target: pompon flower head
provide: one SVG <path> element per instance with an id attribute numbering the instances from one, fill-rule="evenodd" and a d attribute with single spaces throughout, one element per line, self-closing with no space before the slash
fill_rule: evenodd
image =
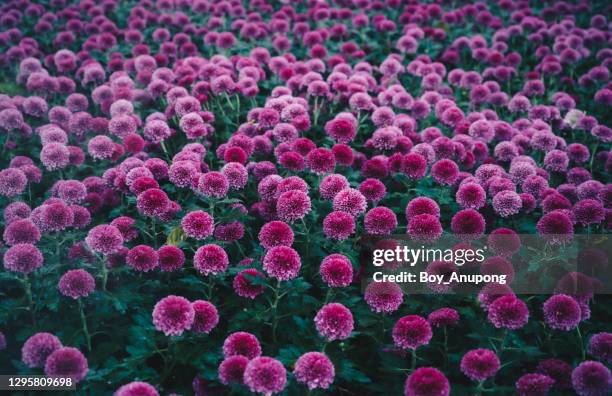
<path id="1" fill-rule="evenodd" d="M 194 320 L 191 331 L 198 333 L 205 333 L 207 334 L 215 328 L 219 321 L 219 316 L 216 306 L 209 302 L 202 300 L 197 300 L 191 303 L 195 313 Z"/>
<path id="2" fill-rule="evenodd" d="M 4 241 L 9 245 L 14 245 L 20 243 L 36 244 L 40 240 L 41 236 L 39 229 L 30 219 L 17 219 L 6 226 L 3 235 Z"/>
<path id="3" fill-rule="evenodd" d="M 588 345 L 588 353 L 596 358 L 608 363 L 612 361 L 612 333 L 606 332 L 601 332 L 593 335 L 590 339 Z"/>
<path id="4" fill-rule="evenodd" d="M 431 326 L 438 327 L 447 326 L 451 326 L 455 325 L 459 322 L 460 316 L 458 312 L 454 309 L 445 307 L 436 310 L 432 312 L 428 315 L 427 320 Z"/>
<path id="5" fill-rule="evenodd" d="M 544 302 L 543 307 L 545 321 L 551 328 L 559 330 L 569 331 L 575 328 L 581 321 L 581 309 L 579 303 L 572 297 L 567 295 L 559 294 L 551 297 Z"/>
<path id="6" fill-rule="evenodd" d="M 463 239 L 470 240 L 480 237 L 485 232 L 485 219 L 480 213 L 473 209 L 465 209 L 456 213 L 451 220 L 451 231 L 459 237 Z"/>
<path id="7" fill-rule="evenodd" d="M 554 384 L 555 380 L 548 376 L 543 374 L 533 373 L 529 373 L 520 377 L 517 381 L 515 385 L 517 391 L 520 396 L 546 396 Z"/>
<path id="8" fill-rule="evenodd" d="M 487 239 L 487 245 L 496 253 L 501 256 L 506 257 L 511 256 L 519 251 L 521 246 L 521 240 L 518 234 L 514 230 L 507 228 L 497 228 L 491 232 Z"/>
<path id="9" fill-rule="evenodd" d="M 145 382 L 138 381 L 134 381 L 124 385 L 117 389 L 113 395 L 114 396 L 160 396 L 155 387 Z"/>
<path id="10" fill-rule="evenodd" d="M 521 328 L 528 322 L 529 314 L 528 308 L 524 302 L 513 295 L 505 295 L 496 299 L 489 305 L 488 312 L 488 320 L 497 328 L 504 328 L 514 330 Z"/>
<path id="11" fill-rule="evenodd" d="M 311 200 L 305 192 L 297 190 L 283 192 L 277 199 L 276 206 L 277 214 L 280 219 L 286 222 L 293 222 L 297 220 L 303 219 L 305 215 L 311 211 Z"/>
<path id="12" fill-rule="evenodd" d="M 310 390 L 318 388 L 327 389 L 333 383 L 335 375 L 335 369 L 333 364 L 327 356 L 319 352 L 307 352 L 297 359 L 293 373 L 298 382 L 306 385 Z"/>
<path id="13" fill-rule="evenodd" d="M 95 281 L 92 275 L 82 269 L 68 270 L 60 279 L 58 286 L 59 291 L 62 295 L 76 299 L 82 297 L 87 297 L 95 288 Z"/>
<path id="14" fill-rule="evenodd" d="M 244 356 L 250 360 L 260 356 L 262 352 L 259 340 L 253 334 L 246 332 L 236 332 L 229 335 L 225 340 L 223 344 L 223 353 L 225 358 L 228 358 L 232 356 Z"/>
<path id="15" fill-rule="evenodd" d="M 13 197 L 23 193 L 27 185 L 28 180 L 25 173 L 22 170 L 14 168 L 8 168 L 0 171 L 0 195 L 8 197 Z"/>
<path id="16" fill-rule="evenodd" d="M 450 185 L 454 184 L 457 179 L 459 173 L 459 169 L 457 165 L 454 161 L 447 159 L 442 159 L 433 164 L 431 170 L 431 174 L 434 180 L 440 184 L 445 185 Z"/>
<path id="17" fill-rule="evenodd" d="M 156 303 L 152 313 L 153 323 L 156 329 L 163 332 L 167 336 L 178 336 L 182 335 L 184 331 L 191 329 L 195 318 L 195 311 L 192 305 L 186 298 L 179 296 L 169 295 Z"/>
<path id="18" fill-rule="evenodd" d="M 123 245 L 123 236 L 117 227 L 110 225 L 98 225 L 90 230 L 85 240 L 90 249 L 98 253 L 106 255 L 117 252 Z"/>
<path id="19" fill-rule="evenodd" d="M 554 210 L 543 215 L 537 223 L 536 226 L 538 233 L 552 244 L 561 244 L 573 240 L 574 228 L 571 218 L 562 210 Z"/>
<path id="20" fill-rule="evenodd" d="M 353 281 L 353 268 L 349 258 L 341 254 L 332 254 L 325 257 L 321 263 L 319 272 L 324 282 L 330 287 L 346 287 Z"/>
<path id="21" fill-rule="evenodd" d="M 412 217 L 419 215 L 426 214 L 431 215 L 437 218 L 440 216 L 440 209 L 437 203 L 433 199 L 426 197 L 418 197 L 411 200 L 406 207 L 405 212 L 406 219 L 409 221 Z"/>
<path id="22" fill-rule="evenodd" d="M 175 246 L 171 245 L 166 245 L 159 248 L 157 252 L 158 255 L 159 267 L 161 271 L 166 272 L 174 271 L 180 269 L 183 265 L 185 261 L 185 255 L 183 251 L 179 248 Z"/>
<path id="23" fill-rule="evenodd" d="M 252 299 L 255 298 L 264 292 L 264 286 L 255 282 L 254 280 L 262 281 L 266 278 L 264 274 L 254 268 L 250 268 L 241 271 L 235 276 L 232 285 L 234 290 L 239 296 Z"/>
<path id="24" fill-rule="evenodd" d="M 40 332 L 29 337 L 23 345 L 21 351 L 22 361 L 31 368 L 43 367 L 48 356 L 55 351 L 61 348 L 62 344 L 56 336 L 50 333 L 44 332 Z"/>
<path id="25" fill-rule="evenodd" d="M 212 235 L 214 228 L 214 219 L 208 213 L 201 210 L 193 211 L 186 214 L 181 221 L 181 226 L 186 236 L 199 240 L 205 239 L 211 235 Z"/>
<path id="26" fill-rule="evenodd" d="M 270 395 L 281 392 L 285 387 L 287 381 L 286 374 L 286 370 L 282 364 L 277 360 L 270 357 L 261 356 L 253 359 L 246 366 L 244 374 L 244 383 L 252 392 Z"/>
<path id="27" fill-rule="evenodd" d="M 416 369 L 407 377 L 404 388 L 404 396 L 449 396 L 451 388 L 448 380 L 442 372 L 435 368 L 431 367 L 422 367 Z"/>
<path id="28" fill-rule="evenodd" d="M 335 211 L 342 211 L 350 214 L 355 217 L 360 214 L 365 212 L 367 207 L 367 203 L 366 199 L 361 192 L 355 189 L 351 188 L 347 188 L 342 190 L 336 194 L 333 200 L 333 207 Z"/>
<path id="29" fill-rule="evenodd" d="M 216 198 L 222 198 L 227 195 L 230 186 L 227 177 L 221 172 L 212 171 L 202 174 L 200 177 L 197 184 L 197 190 L 207 197 Z"/>
<path id="30" fill-rule="evenodd" d="M 600 362 L 592 361 L 585 361 L 581 363 L 572 371 L 571 378 L 572 385 L 577 394 L 581 396 L 607 395 L 612 389 L 612 375 L 609 369 Z"/>
<path id="31" fill-rule="evenodd" d="M 147 216 L 159 216 L 166 212 L 170 205 L 170 201 L 166 193 L 160 189 L 156 188 L 151 188 L 139 194 L 137 198 L 137 207 L 138 211 Z"/>
<path id="32" fill-rule="evenodd" d="M 206 275 L 214 274 L 215 275 L 226 271 L 229 264 L 229 259 L 227 253 L 221 246 L 214 244 L 208 244 L 198 248 L 194 256 L 194 266 L 201 274 Z"/>
<path id="33" fill-rule="evenodd" d="M 442 235 L 443 231 L 442 225 L 437 217 L 429 214 L 419 214 L 409 218 L 407 230 L 408 235 L 415 241 L 425 243 L 434 243 Z"/>
<path id="34" fill-rule="evenodd" d="M 78 349 L 71 347 L 61 347 L 50 354 L 45 361 L 44 371 L 47 376 L 52 377 L 58 376 L 63 377 L 71 377 L 75 382 L 79 382 L 88 374 L 88 364 L 87 360 L 84 356 Z"/>
<path id="35" fill-rule="evenodd" d="M 327 215 L 323 221 L 323 232 L 326 237 L 338 240 L 344 240 L 346 239 L 355 232 L 355 218 L 348 213 L 341 211 L 334 211 Z"/>
<path id="36" fill-rule="evenodd" d="M 571 380 L 572 366 L 563 360 L 551 358 L 553 359 L 546 359 L 539 362 L 536 369 L 537 372 L 544 374 L 554 379 L 555 383 L 554 384 L 555 388 L 560 389 L 568 389 L 572 387 Z"/>
<path id="37" fill-rule="evenodd" d="M 319 185 L 319 192 L 322 198 L 326 200 L 332 200 L 338 192 L 346 188 L 349 188 L 349 183 L 347 179 L 343 175 L 335 174 L 331 174 L 322 179 L 321 183 Z"/>
<path id="38" fill-rule="evenodd" d="M 378 206 L 367 212 L 364 218 L 364 224 L 366 232 L 373 235 L 387 235 L 392 233 L 397 226 L 397 219 L 395 213 L 390 209 L 383 206 Z"/>
<path id="39" fill-rule="evenodd" d="M 137 245 L 128 251 L 126 258 L 126 263 L 136 271 L 144 272 L 148 272 L 156 268 L 159 264 L 159 259 L 157 251 L 151 247 L 147 245 Z"/>
<path id="40" fill-rule="evenodd" d="M 340 303 L 329 303 L 331 304 L 324 305 L 317 313 L 314 319 L 315 325 L 318 333 L 328 341 L 340 340 L 348 338 L 353 330 L 354 326 L 353 316 L 350 310 Z"/>
<path id="41" fill-rule="evenodd" d="M 469 183 L 461 184 L 457 191 L 456 196 L 456 200 L 459 205 L 463 208 L 479 209 L 486 205 L 486 193 L 483 187 L 476 183 Z"/>
<path id="42" fill-rule="evenodd" d="M 480 382 L 494 376 L 500 367 L 500 361 L 496 354 L 492 350 L 486 349 L 475 349 L 468 352 L 462 357 L 460 365 L 461 371 L 471 380 Z"/>
<path id="43" fill-rule="evenodd" d="M 41 267 L 44 261 L 43 256 L 39 249 L 35 245 L 24 243 L 16 244 L 11 247 L 4 253 L 3 262 L 5 268 L 11 271 L 27 274 Z"/>
<path id="44" fill-rule="evenodd" d="M 430 326 L 426 319 L 417 315 L 408 315 L 399 319 L 393 327 L 392 334 L 395 346 L 401 349 L 410 349 L 414 350 L 420 346 L 428 344 L 432 336 L 432 331 Z"/>
<path id="45" fill-rule="evenodd" d="M 387 313 L 396 311 L 403 301 L 403 293 L 400 287 L 396 283 L 388 282 L 371 282 L 366 288 L 364 298 L 372 311 L 380 313 Z"/>
<path id="46" fill-rule="evenodd" d="M 267 251 L 263 259 L 263 268 L 269 276 L 282 281 L 293 279 L 298 276 L 301 266 L 301 260 L 299 254 L 293 248 L 286 246 L 275 246 Z"/>
<path id="47" fill-rule="evenodd" d="M 281 221 L 272 221 L 265 224 L 260 230 L 258 237 L 260 243 L 266 250 L 277 246 L 292 246 L 294 239 L 294 235 L 293 231 L 289 225 Z"/>
<path id="48" fill-rule="evenodd" d="M 225 385 L 234 384 L 244 384 L 244 372 L 246 367 L 250 360 L 246 356 L 236 355 L 235 356 L 231 356 L 224 359 L 219 366 L 218 371 L 219 380 Z"/>

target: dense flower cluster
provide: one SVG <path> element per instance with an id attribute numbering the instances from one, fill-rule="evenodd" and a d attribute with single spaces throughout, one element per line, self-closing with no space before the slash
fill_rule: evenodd
<path id="1" fill-rule="evenodd" d="M 84 394 L 146 395 L 173 394 L 299 394 L 309 391 L 333 394 L 400 394 L 422 396 L 488 392 L 542 395 L 573 390 L 581 396 L 611 393 L 612 342 L 605 318 L 612 315 L 609 293 L 609 250 L 604 235 L 612 229 L 612 86 L 611 7 L 604 0 L 539 2 L 500 0 L 465 2 L 402 0 L 336 0 L 320 1 L 104 0 L 8 0 L 0 4 L 0 207 L 2 211 L 0 343 L 9 373 L 72 377 Z M 426 248 L 453 236 L 452 251 L 473 251 L 485 244 L 489 253 L 482 263 L 469 260 L 460 268 L 445 260 L 426 260 L 427 275 L 461 275 L 473 270 L 484 276 L 506 275 L 508 282 L 479 285 L 470 296 L 452 295 L 457 285 L 428 285 L 427 295 L 418 295 L 390 280 L 374 281 L 359 249 L 371 238 L 392 249 L 395 235 Z M 553 281 L 546 295 L 524 296 L 534 283 L 547 281 L 570 266 L 572 271 Z M 525 253 L 525 233 L 543 244 Z M 576 253 L 584 238 L 597 244 Z M 383 270 L 397 271 L 400 263 L 388 262 Z"/>

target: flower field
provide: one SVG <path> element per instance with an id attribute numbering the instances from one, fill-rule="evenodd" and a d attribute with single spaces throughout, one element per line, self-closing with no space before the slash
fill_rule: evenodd
<path id="1" fill-rule="evenodd" d="M 0 232 L 0 374 L 71 377 L 79 395 L 151 396 L 156 395 L 397 395 L 420 396 L 473 395 L 612 395 L 612 294 L 610 230 L 612 226 L 612 5 L 606 1 L 486 1 L 478 2 L 395 0 L 137 0 L 8 0 L 0 3 Z M 375 267 L 363 242 L 367 236 L 377 239 L 376 246 L 394 249 L 401 239 L 434 248 L 449 236 L 458 240 L 448 252 L 489 250 L 483 262 L 427 260 L 425 274 L 443 278 L 454 273 L 504 276 L 508 283 L 488 282 L 467 293 L 452 283 L 425 286 L 426 293 L 370 274 Z M 398 264 L 385 257 L 385 275 L 396 274 Z"/>

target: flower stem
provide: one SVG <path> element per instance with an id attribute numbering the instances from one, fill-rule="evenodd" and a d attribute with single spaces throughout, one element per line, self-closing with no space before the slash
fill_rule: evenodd
<path id="1" fill-rule="evenodd" d="M 414 371 L 416 368 L 417 356 L 416 352 L 416 348 L 415 348 L 411 350 L 411 371 Z"/>
<path id="2" fill-rule="evenodd" d="M 88 350 L 89 351 L 91 352 L 92 348 L 91 347 L 91 338 L 90 334 L 88 330 L 85 313 L 84 312 L 84 307 L 81 298 L 77 298 L 78 302 L 81 321 L 82 325 L 82 329 L 85 336 Z"/>
<path id="3" fill-rule="evenodd" d="M 586 359 L 586 355 L 584 345 L 583 338 L 578 325 L 576 328 L 576 330 L 578 338 L 578 343 L 580 347 L 582 360 L 584 361 Z"/>
<path id="4" fill-rule="evenodd" d="M 24 274 L 24 278 L 23 278 L 22 282 L 24 289 L 24 290 L 28 304 L 28 309 L 30 312 L 33 325 L 36 326 L 35 306 L 33 301 L 31 284 L 29 280 L 28 274 Z"/>

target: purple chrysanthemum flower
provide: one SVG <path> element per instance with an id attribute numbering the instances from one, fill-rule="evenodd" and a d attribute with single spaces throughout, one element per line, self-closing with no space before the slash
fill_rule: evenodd
<path id="1" fill-rule="evenodd" d="M 76 382 L 80 382 L 86 375 L 88 371 L 88 366 L 86 358 L 83 355 L 78 349 L 70 347 L 61 347 L 50 354 L 46 360 L 44 371 L 47 376 L 52 377 L 56 376 L 67 377 L 71 377 Z"/>
<path id="2" fill-rule="evenodd" d="M 497 328 L 505 328 L 513 330 L 521 328 L 528 322 L 529 314 L 528 308 L 524 302 L 513 295 L 505 295 L 496 299 L 489 305 L 488 312 L 488 320 Z"/>
<path id="3" fill-rule="evenodd" d="M 208 334 L 219 322 L 219 317 L 217 309 L 213 304 L 207 301 L 201 300 L 197 300 L 191 303 L 195 313 L 194 320 L 191 330 L 198 333 L 204 333 Z"/>
<path id="4" fill-rule="evenodd" d="M 267 251 L 262 261 L 263 263 L 263 268 L 267 273 L 270 276 L 279 280 L 289 280 L 295 278 L 298 274 L 301 267 L 301 260 L 299 254 L 293 248 L 286 246 L 275 246 Z"/>
<path id="5" fill-rule="evenodd" d="M 258 339 L 253 334 L 246 332 L 236 332 L 229 335 L 225 340 L 223 344 L 223 353 L 225 358 L 238 355 L 243 356 L 249 359 L 253 359 L 261 355 L 262 350 Z"/>
<path id="6" fill-rule="evenodd" d="M 593 335 L 590 339 L 588 345 L 588 353 L 593 356 L 607 363 L 612 362 L 612 333 L 606 332 L 601 332 Z"/>
<path id="7" fill-rule="evenodd" d="M 180 336 L 186 330 L 190 330 L 194 322 L 195 315 L 195 311 L 192 305 L 186 298 L 174 295 L 170 295 L 158 301 L 155 306 L 152 313 L 153 323 L 156 329 L 163 332 L 167 336 Z"/>
<path id="8" fill-rule="evenodd" d="M 56 336 L 52 334 L 44 332 L 39 332 L 28 338 L 22 347 L 21 351 L 22 361 L 31 368 L 43 367 L 48 356 L 58 349 L 62 347 L 62 344 Z"/>
<path id="9" fill-rule="evenodd" d="M 486 380 L 486 379 L 494 376 L 500 367 L 500 361 L 496 354 L 492 350 L 486 349 L 475 349 L 468 352 L 462 357 L 460 365 L 462 372 L 471 379 L 478 382 Z"/>
<path id="10" fill-rule="evenodd" d="M 346 287 L 353 281 L 353 268 L 349 258 L 341 254 L 332 254 L 327 256 L 322 260 L 319 272 L 324 282 L 330 287 Z"/>
<path id="11" fill-rule="evenodd" d="M 330 303 L 322 307 L 315 316 L 314 320 L 318 333 L 329 341 L 348 338 L 353 330 L 354 326 L 353 316 L 350 310 L 343 305 L 338 303 Z"/>
<path id="12" fill-rule="evenodd" d="M 145 382 L 138 381 L 134 381 L 129 383 L 122 386 L 116 390 L 113 396 L 160 396 L 155 387 Z"/>
<path id="13" fill-rule="evenodd" d="M 428 315 L 427 320 L 431 326 L 437 327 L 448 326 L 456 325 L 460 318 L 460 314 L 454 309 L 445 307 L 439 309 L 432 312 Z"/>
<path id="14" fill-rule="evenodd" d="M 391 210 L 383 206 L 378 206 L 367 212 L 364 218 L 364 224 L 366 232 L 373 235 L 389 235 L 397 226 L 397 219 L 395 213 Z"/>
<path id="15" fill-rule="evenodd" d="M 258 280 L 262 281 L 266 278 L 264 274 L 254 268 L 250 268 L 240 271 L 234 278 L 232 285 L 234 290 L 239 296 L 253 299 L 255 298 L 264 292 L 264 286 L 253 281 Z"/>
<path id="16" fill-rule="evenodd" d="M 91 274 L 82 269 L 68 270 L 60 279 L 58 286 L 59 290 L 62 295 L 76 299 L 82 297 L 87 297 L 95 288 L 95 280 Z"/>
<path id="17" fill-rule="evenodd" d="M 8 270 L 25 274 L 29 273 L 42 266 L 44 260 L 42 254 L 38 248 L 32 244 L 23 243 L 19 244 L 16 244 L 9 248 L 4 254 L 3 260 L 4 266 Z"/>
<path id="18" fill-rule="evenodd" d="M 577 366 L 572 372 L 571 379 L 574 390 L 581 396 L 603 396 L 608 394 L 612 389 L 612 375 L 609 369 L 601 363 L 594 361 L 584 361 Z"/>
<path id="19" fill-rule="evenodd" d="M 292 246 L 294 239 L 294 235 L 290 226 L 284 222 L 278 221 L 272 221 L 265 224 L 261 229 L 258 235 L 259 242 L 266 250 L 277 246 Z"/>
<path id="20" fill-rule="evenodd" d="M 276 205 L 277 214 L 280 219 L 286 222 L 292 222 L 304 218 L 305 215 L 311 211 L 311 200 L 305 192 L 298 190 L 291 190 L 283 193 L 278 197 Z"/>
<path id="21" fill-rule="evenodd" d="M 236 355 L 235 356 L 231 356 L 224 359 L 219 366 L 218 371 L 219 380 L 224 384 L 227 385 L 234 383 L 235 384 L 244 384 L 244 373 L 249 360 L 246 356 Z"/>
<path id="22" fill-rule="evenodd" d="M 426 319 L 417 315 L 408 315 L 399 319 L 393 327 L 392 334 L 395 346 L 401 349 L 415 349 L 420 346 L 428 344 L 432 336 L 432 331 L 430 326 Z"/>
<path id="23" fill-rule="evenodd" d="M 226 271 L 229 264 L 229 259 L 227 253 L 222 247 L 215 244 L 207 244 L 197 249 L 193 259 L 195 268 L 201 273 L 205 275 L 211 274 L 215 275 Z"/>
<path id="24" fill-rule="evenodd" d="M 555 383 L 555 380 L 547 375 L 534 373 L 530 373 L 522 376 L 518 379 L 515 385 L 519 396 L 544 396 L 548 395 L 549 391 Z"/>
<path id="25" fill-rule="evenodd" d="M 335 369 L 333 364 L 327 356 L 319 352 L 308 352 L 299 357 L 295 364 L 295 367 L 293 373 L 297 381 L 308 386 L 310 390 L 318 388 L 327 389 L 333 383 L 335 374 Z"/>
<path id="26" fill-rule="evenodd" d="M 544 302 L 543 307 L 545 321 L 551 328 L 559 330 L 569 331 L 575 328 L 581 321 L 581 309 L 579 304 L 573 297 L 563 294 L 559 294 L 550 297 Z"/>
<path id="27" fill-rule="evenodd" d="M 400 287 L 396 283 L 386 282 L 371 282 L 366 288 L 364 297 L 371 309 L 375 312 L 389 313 L 397 310 L 403 301 L 403 293 Z"/>
<path id="28" fill-rule="evenodd" d="M 205 239 L 212 235 L 214 228 L 214 219 L 208 213 L 201 210 L 193 211 L 186 214 L 181 221 L 181 226 L 186 236 L 199 240 Z"/>
<path id="29" fill-rule="evenodd" d="M 144 272 L 148 272 L 156 268 L 159 264 L 159 258 L 156 250 L 149 246 L 145 245 L 138 245 L 129 250 L 126 257 L 126 262 L 129 266 L 138 271 Z"/>
<path id="30" fill-rule="evenodd" d="M 270 395 L 281 392 L 285 387 L 287 381 L 286 374 L 286 370 L 282 364 L 277 360 L 269 357 L 261 356 L 255 358 L 248 363 L 244 372 L 244 383 L 252 392 Z"/>
<path id="31" fill-rule="evenodd" d="M 345 240 L 352 234 L 355 232 L 355 221 L 353 216 L 348 213 L 341 211 L 334 211 L 327 215 L 323 221 L 323 232 L 326 237 L 339 240 Z"/>
<path id="32" fill-rule="evenodd" d="M 441 371 L 432 367 L 422 367 L 415 370 L 410 374 L 406 380 L 404 388 L 404 396 L 448 396 L 450 393 L 450 385 L 448 380 Z"/>

